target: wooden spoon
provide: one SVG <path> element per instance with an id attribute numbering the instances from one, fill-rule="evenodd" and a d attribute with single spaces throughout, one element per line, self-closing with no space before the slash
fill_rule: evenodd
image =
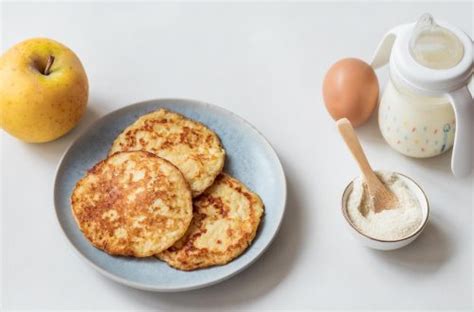
<path id="1" fill-rule="evenodd" d="M 351 123 L 347 118 L 341 118 L 336 123 L 339 131 L 359 166 L 368 189 L 369 194 L 373 200 L 374 210 L 377 213 L 383 210 L 393 208 L 397 206 L 398 200 L 394 194 L 386 188 L 386 187 L 379 179 L 374 172 L 369 163 Z"/>

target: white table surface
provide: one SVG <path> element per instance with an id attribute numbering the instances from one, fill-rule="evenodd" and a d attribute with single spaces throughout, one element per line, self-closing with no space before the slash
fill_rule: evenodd
<path id="1" fill-rule="evenodd" d="M 2 302 L 4 308 L 149 309 L 221 309 L 406 308 L 472 308 L 473 289 L 472 268 L 472 212 L 473 176 L 461 180 L 453 178 L 449 169 L 450 154 L 427 160 L 409 159 L 393 151 L 382 139 L 375 119 L 358 131 L 373 166 L 399 171 L 410 175 L 424 187 L 432 204 L 431 222 L 420 238 L 407 248 L 392 252 L 377 252 L 361 247 L 350 236 L 340 212 L 340 193 L 357 170 L 324 107 L 321 97 L 322 78 L 329 65 L 341 57 L 352 56 L 368 60 L 385 31 L 397 24 L 412 21 L 426 10 L 457 25 L 473 36 L 473 3 L 453 4 L 424 4 L 313 3 L 299 4 L 169 4 L 57 4 L 26 4 L 4 3 L 1 17 L 2 35 L 2 50 L 27 37 L 47 36 L 65 43 L 80 56 L 90 78 L 90 100 L 86 116 L 73 132 L 52 143 L 36 145 L 22 143 L 1 132 L 1 212 Z M 271 142 L 279 154 L 287 175 L 289 191 L 286 218 L 274 243 L 258 262 L 236 277 L 213 287 L 185 293 L 163 294 L 140 291 L 117 284 L 98 274 L 76 255 L 64 238 L 56 220 L 52 198 L 55 169 L 65 148 L 96 119 L 110 111 L 141 100 L 164 97 L 179 97 L 197 99 L 219 105 L 235 112 L 255 125 Z M 387 70 L 378 73 L 382 83 L 386 81 Z"/>

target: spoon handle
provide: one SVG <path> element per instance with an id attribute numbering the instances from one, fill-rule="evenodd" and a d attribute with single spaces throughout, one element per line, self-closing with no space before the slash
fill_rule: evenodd
<path id="1" fill-rule="evenodd" d="M 349 120 L 344 118 L 337 121 L 337 127 L 345 142 L 355 159 L 361 171 L 370 195 L 373 199 L 373 210 L 377 213 L 382 211 L 382 210 L 394 208 L 398 205 L 398 200 L 394 194 L 386 188 L 384 184 L 381 182 L 372 169 L 363 150 L 356 134 Z"/>
<path id="2" fill-rule="evenodd" d="M 362 173 L 366 180 L 373 181 L 374 176 L 377 179 L 373 171 L 363 150 L 358 138 L 350 121 L 346 118 L 341 118 L 336 123 L 337 127 L 347 146 L 351 152 L 357 163 Z"/>

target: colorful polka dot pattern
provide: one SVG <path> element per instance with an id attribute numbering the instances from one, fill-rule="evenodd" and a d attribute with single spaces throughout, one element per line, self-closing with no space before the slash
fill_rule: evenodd
<path id="1" fill-rule="evenodd" d="M 435 125 L 421 125 L 415 120 L 401 120 L 391 112 L 388 104 L 385 110 L 381 105 L 379 115 L 379 124 L 382 134 L 388 143 L 396 150 L 408 156 L 415 157 L 431 157 L 442 153 L 452 147 L 454 139 L 455 124 L 455 120 Z"/>

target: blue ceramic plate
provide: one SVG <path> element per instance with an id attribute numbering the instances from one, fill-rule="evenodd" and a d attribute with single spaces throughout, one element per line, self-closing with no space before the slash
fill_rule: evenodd
<path id="1" fill-rule="evenodd" d="M 286 182 L 281 164 L 274 150 L 261 134 L 245 120 L 222 108 L 201 102 L 177 99 L 161 99 L 143 102 L 125 107 L 109 114 L 99 120 L 74 142 L 65 153 L 57 169 L 54 191 L 55 208 L 59 222 L 67 238 L 78 252 L 97 270 L 115 281 L 137 288 L 156 291 L 181 291 L 199 288 L 220 282 L 238 273 L 255 261 L 267 248 L 277 233 L 284 214 L 286 198 Z M 201 122 L 211 128 L 219 135 L 227 154 L 225 170 L 260 195 L 265 205 L 265 214 L 256 237 L 251 246 L 240 257 L 225 265 L 188 272 L 179 271 L 152 257 L 143 259 L 111 256 L 92 246 L 80 231 L 73 218 L 70 205 L 70 196 L 77 181 L 96 163 L 105 158 L 114 139 L 124 128 L 141 116 L 162 107 L 169 109 Z"/>

